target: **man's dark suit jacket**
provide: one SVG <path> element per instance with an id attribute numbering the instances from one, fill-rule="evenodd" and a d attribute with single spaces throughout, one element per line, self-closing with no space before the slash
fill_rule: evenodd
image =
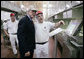
<path id="1" fill-rule="evenodd" d="M 26 52 L 31 51 L 35 49 L 35 30 L 34 25 L 32 20 L 30 20 L 30 19 L 26 14 L 26 16 L 22 18 L 19 22 L 18 26 L 17 35 L 19 43 L 19 49 L 21 56 L 24 56 Z"/>

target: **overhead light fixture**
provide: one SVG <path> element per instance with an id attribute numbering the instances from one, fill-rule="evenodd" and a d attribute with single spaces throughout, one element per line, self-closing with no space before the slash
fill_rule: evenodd
<path id="1" fill-rule="evenodd" d="M 70 5 L 67 4 L 66 7 L 69 8 L 70 8 Z"/>
<path id="2" fill-rule="evenodd" d="M 43 7 L 47 7 L 47 5 L 45 4 L 43 4 Z"/>
<path id="3" fill-rule="evenodd" d="M 13 2 L 15 1 L 11 1 L 9 2 Z"/>
<path id="4" fill-rule="evenodd" d="M 80 3 L 80 1 L 75 1 L 78 3 Z"/>
<path id="5" fill-rule="evenodd" d="M 24 5 L 21 5 L 21 9 L 24 8 Z"/>

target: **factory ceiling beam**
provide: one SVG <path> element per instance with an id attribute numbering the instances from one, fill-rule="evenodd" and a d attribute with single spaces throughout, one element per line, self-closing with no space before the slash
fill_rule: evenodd
<path id="1" fill-rule="evenodd" d="M 79 4 L 75 5 L 68 9 L 64 9 L 66 10 L 60 12 L 53 15 L 48 18 L 49 19 L 58 14 L 61 13 L 71 10 L 75 8 L 83 6 L 83 2 L 82 2 Z"/>
<path id="2" fill-rule="evenodd" d="M 9 12 L 14 12 L 20 14 L 21 14 L 22 11 L 20 7 L 8 1 L 1 1 L 1 10 Z"/>

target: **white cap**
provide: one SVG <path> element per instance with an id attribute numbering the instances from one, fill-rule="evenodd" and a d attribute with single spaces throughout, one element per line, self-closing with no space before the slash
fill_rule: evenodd
<path id="1" fill-rule="evenodd" d="M 32 6 L 31 6 L 25 10 L 29 11 L 31 10 L 35 10 L 37 9 Z"/>
<path id="2" fill-rule="evenodd" d="M 2 20 L 5 21 L 7 21 L 7 19 Z"/>

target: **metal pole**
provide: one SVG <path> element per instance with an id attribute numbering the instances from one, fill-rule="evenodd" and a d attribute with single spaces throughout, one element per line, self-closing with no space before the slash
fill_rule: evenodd
<path id="1" fill-rule="evenodd" d="M 53 58 L 56 58 L 57 54 L 57 42 L 56 35 L 54 36 L 55 42 L 53 54 Z"/>

